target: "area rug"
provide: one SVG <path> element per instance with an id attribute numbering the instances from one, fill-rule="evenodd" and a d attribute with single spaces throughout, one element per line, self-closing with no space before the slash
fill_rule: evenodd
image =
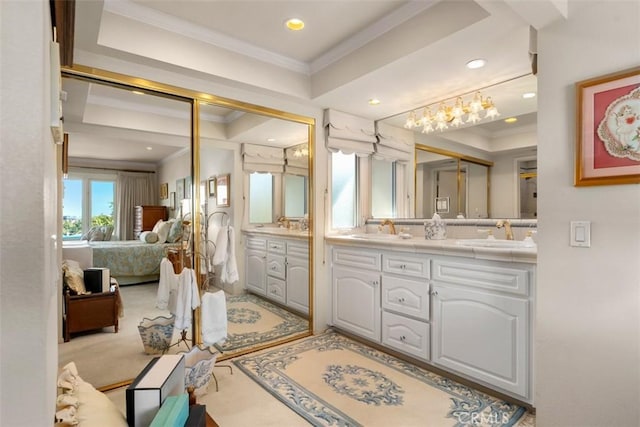
<path id="1" fill-rule="evenodd" d="M 524 408 L 493 397 L 408 363 L 333 332 L 323 334 L 272 349 L 242 357 L 234 361 L 237 367 L 277 398 L 313 425 L 318 426 L 426 426 L 430 427 L 449 426 L 513 426 L 525 412 Z"/>
<path id="2" fill-rule="evenodd" d="M 250 294 L 227 296 L 227 339 L 224 343 L 214 345 L 222 352 L 253 347 L 272 341 L 309 331 L 308 320 L 279 307 L 257 296 Z"/>

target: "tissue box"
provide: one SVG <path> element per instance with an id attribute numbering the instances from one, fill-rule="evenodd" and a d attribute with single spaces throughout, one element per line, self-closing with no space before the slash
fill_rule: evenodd
<path id="1" fill-rule="evenodd" d="M 446 228 L 445 224 L 441 221 L 431 220 L 427 220 L 424 222 L 425 234 L 425 239 L 430 240 L 442 240 L 446 239 Z"/>

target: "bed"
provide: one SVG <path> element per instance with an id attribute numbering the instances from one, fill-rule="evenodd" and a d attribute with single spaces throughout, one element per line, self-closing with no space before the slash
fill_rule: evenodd
<path id="1" fill-rule="evenodd" d="M 180 249 L 181 242 L 173 243 L 153 244 L 143 242 L 139 240 L 132 240 L 128 241 L 93 241 L 88 244 L 92 248 L 93 266 L 109 268 L 111 276 L 117 278 L 119 285 L 125 285 L 159 280 L 160 264 L 162 258 L 166 256 L 167 249 L 172 248 Z"/>

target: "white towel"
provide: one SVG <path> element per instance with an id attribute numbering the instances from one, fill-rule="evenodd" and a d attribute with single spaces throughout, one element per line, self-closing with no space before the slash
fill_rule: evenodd
<path id="1" fill-rule="evenodd" d="M 175 292 L 177 288 L 177 276 L 174 271 L 173 265 L 166 257 L 161 260 L 160 267 L 160 276 L 157 297 L 156 307 L 163 310 L 168 308 L 171 290 Z"/>
<path id="2" fill-rule="evenodd" d="M 202 298 L 201 319 L 202 335 L 203 343 L 209 346 L 219 342 L 227 338 L 227 320 L 226 299 L 223 291 L 218 291 L 214 293 L 205 292 Z"/>
<path id="3" fill-rule="evenodd" d="M 193 269 L 184 268 L 178 276 L 178 282 L 176 296 L 176 302 L 175 307 L 170 307 L 171 313 L 175 315 L 175 322 L 174 327 L 181 330 L 191 327 L 192 319 L 192 310 L 196 308 L 200 305 L 200 301 L 195 272 Z"/>
<path id="4" fill-rule="evenodd" d="M 222 227 L 218 232 L 216 237 L 215 244 L 215 251 L 212 262 L 215 266 L 223 264 L 227 261 L 227 252 L 229 240 L 229 231 L 232 227 Z"/>
<path id="5" fill-rule="evenodd" d="M 239 278 L 235 253 L 235 232 L 233 227 L 229 226 L 227 235 L 228 239 L 228 244 L 226 248 L 226 253 L 225 262 L 223 263 L 220 275 L 220 279 L 223 284 L 231 284 L 237 282 Z"/>

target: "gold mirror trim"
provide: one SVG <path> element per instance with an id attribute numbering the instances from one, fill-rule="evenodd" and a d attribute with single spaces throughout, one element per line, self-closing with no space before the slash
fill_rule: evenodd
<path id="1" fill-rule="evenodd" d="M 315 203 L 313 178 L 314 174 L 313 164 L 315 145 L 315 118 L 300 115 L 262 106 L 213 95 L 101 69 L 75 64 L 70 67 L 61 67 L 61 77 L 82 79 L 91 82 L 129 89 L 140 89 L 152 92 L 159 96 L 172 98 L 191 103 L 191 144 L 192 154 L 191 158 L 192 182 L 200 183 L 200 150 L 199 113 L 201 104 L 207 104 L 220 106 L 308 125 L 309 163 L 309 219 L 310 233 L 308 242 L 309 248 L 309 327 L 308 332 L 242 351 L 235 352 L 231 355 L 221 355 L 217 360 L 224 360 L 289 342 L 313 335 L 314 304 L 314 247 L 313 228 L 315 224 L 313 217 Z M 198 345 L 202 343 L 200 323 L 200 308 L 194 310 L 192 343 Z M 132 384 L 133 378 L 101 387 L 99 391 L 108 391 Z M 201 205 L 199 190 L 194 192 L 192 212 L 197 212 L 195 208 Z M 199 229 L 201 219 L 199 215 L 193 215 L 194 230 Z M 200 247 L 200 238 L 199 233 L 194 233 L 193 240 L 195 249 Z M 199 271 L 200 262 L 199 257 L 195 256 L 193 262 L 195 271 Z"/>
<path id="2" fill-rule="evenodd" d="M 421 144 L 415 144 L 415 149 L 435 153 L 454 158 L 472 163 L 491 167 L 495 165 L 493 162 L 478 158 L 451 151 L 433 147 Z M 416 157 L 416 163 L 417 161 L 417 155 Z"/>
<path id="3" fill-rule="evenodd" d="M 537 172 L 528 172 L 526 173 L 520 173 L 520 175 L 519 175 L 521 179 L 532 178 L 536 178 L 537 176 Z"/>

